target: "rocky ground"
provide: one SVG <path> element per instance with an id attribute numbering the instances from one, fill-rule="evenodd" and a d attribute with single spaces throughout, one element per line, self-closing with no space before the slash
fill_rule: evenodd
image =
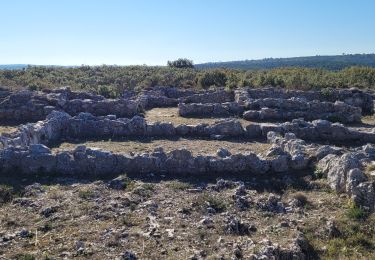
<path id="1" fill-rule="evenodd" d="M 252 254 L 266 254 L 268 250 L 293 250 L 293 243 L 303 234 L 303 243 L 311 260 L 320 257 L 334 259 L 341 258 L 373 258 L 375 218 L 371 217 L 365 220 L 355 212 L 351 211 L 346 195 L 338 196 L 330 191 L 323 180 L 314 180 L 303 172 L 286 176 L 258 176 L 250 179 L 244 176 L 234 176 L 230 179 L 223 176 L 207 176 L 200 178 L 179 177 L 175 179 L 168 179 L 164 176 L 122 176 L 113 180 L 104 179 L 98 180 L 58 178 L 50 177 L 26 178 L 16 183 L 11 179 L 2 179 L 0 218 L 0 253 L 4 259 L 113 259 L 117 258 L 130 259 L 134 256 L 140 259 L 235 259 L 244 256 L 248 259 Z"/>

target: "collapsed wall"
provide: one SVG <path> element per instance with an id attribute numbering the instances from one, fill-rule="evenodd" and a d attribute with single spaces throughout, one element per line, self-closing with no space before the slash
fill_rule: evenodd
<path id="1" fill-rule="evenodd" d="M 361 90 L 355 88 L 347 89 L 328 89 L 304 91 L 300 90 L 292 90 L 288 89 L 278 88 L 268 87 L 270 88 L 258 88 L 260 89 L 248 88 L 235 90 L 235 101 L 241 104 L 250 100 L 255 99 L 263 99 L 273 97 L 273 98 L 288 99 L 295 97 L 307 99 L 305 100 L 310 101 L 316 100 L 330 102 L 341 101 L 349 105 L 359 107 L 361 108 L 363 114 L 374 114 L 374 107 L 372 95 L 365 92 Z"/>
<path id="2" fill-rule="evenodd" d="M 72 115 L 76 115 L 82 112 L 88 112 L 94 115 L 99 116 L 113 114 L 119 117 L 133 117 L 141 112 L 140 108 L 137 102 L 132 100 L 118 99 L 106 99 L 101 96 L 88 93 L 74 92 L 67 88 L 46 92 L 28 91 L 22 91 L 14 93 L 4 98 L 4 99 L 0 104 L 0 121 L 29 122 L 33 122 L 45 119 L 46 117 L 51 111 L 56 110 L 64 111 Z"/>
<path id="3" fill-rule="evenodd" d="M 333 190 L 339 193 L 347 193 L 350 197 L 355 205 L 364 207 L 372 212 L 375 208 L 375 181 L 369 177 L 365 171 L 366 167 L 371 161 L 375 160 L 375 146 L 367 145 L 362 147 L 355 152 L 337 153 L 329 153 L 318 162 L 317 169 L 321 171 L 327 179 L 328 183 Z"/>

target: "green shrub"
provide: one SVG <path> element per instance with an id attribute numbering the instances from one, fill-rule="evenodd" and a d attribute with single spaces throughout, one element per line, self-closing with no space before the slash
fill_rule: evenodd
<path id="1" fill-rule="evenodd" d="M 350 206 L 347 212 L 347 216 L 349 219 L 356 220 L 360 220 L 365 219 L 368 215 L 368 214 L 364 209 L 357 206 Z"/>
<path id="2" fill-rule="evenodd" d="M 220 70 L 213 70 L 211 71 L 207 71 L 205 72 L 199 77 L 198 82 L 200 87 L 205 89 L 210 87 L 213 86 L 223 87 L 226 85 L 227 79 L 226 73 Z"/>
<path id="3" fill-rule="evenodd" d="M 10 202 L 13 199 L 14 195 L 14 189 L 12 187 L 5 185 L 0 185 L 0 205 L 6 203 Z"/>
<path id="4" fill-rule="evenodd" d="M 174 68 L 194 68 L 194 66 L 193 61 L 185 58 L 180 58 L 174 61 L 168 61 L 168 66 Z"/>
<path id="5" fill-rule="evenodd" d="M 94 198 L 96 195 L 95 191 L 94 191 L 89 188 L 83 188 L 79 190 L 78 195 L 80 198 L 88 200 L 86 199 L 89 199 Z"/>
<path id="6" fill-rule="evenodd" d="M 321 179 L 325 176 L 324 175 L 323 171 L 317 168 L 314 170 L 314 171 L 313 175 L 314 179 Z"/>
<path id="7" fill-rule="evenodd" d="M 98 88 L 98 94 L 103 96 L 107 98 L 115 98 L 119 95 L 118 94 L 114 88 L 110 86 L 100 85 Z"/>
<path id="8" fill-rule="evenodd" d="M 189 183 L 177 181 L 171 181 L 166 184 L 166 188 L 167 187 L 174 190 L 186 190 L 192 188 L 193 186 Z"/>
<path id="9" fill-rule="evenodd" d="M 327 119 L 329 121 L 334 123 L 338 123 L 342 122 L 341 118 L 337 117 L 338 116 L 330 115 L 332 116 L 328 116 Z"/>
<path id="10" fill-rule="evenodd" d="M 225 211 L 227 207 L 227 205 L 223 199 L 219 197 L 216 197 L 212 195 L 206 193 L 198 197 L 196 202 L 198 206 L 199 206 L 203 209 L 205 209 L 208 207 L 212 207 L 215 211 L 219 213 Z"/>

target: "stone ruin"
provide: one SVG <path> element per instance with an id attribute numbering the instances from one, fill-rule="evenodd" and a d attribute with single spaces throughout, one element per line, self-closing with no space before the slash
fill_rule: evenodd
<path id="1" fill-rule="evenodd" d="M 328 94 L 317 91 L 304 92 L 275 89 L 247 89 L 231 92 L 222 90 L 206 92 L 157 87 L 137 94 L 128 93 L 121 99 L 106 99 L 101 96 L 85 93 L 74 92 L 69 89 L 62 89 L 44 92 L 21 91 L 14 93 L 6 93 L 1 96 L 0 122 L 16 121 L 27 123 L 19 126 L 16 132 L 1 135 L 0 166 L 0 174 L 33 174 L 39 172 L 73 175 L 83 174 L 95 176 L 126 172 L 141 173 L 190 174 L 227 173 L 263 174 L 309 170 L 315 167 L 323 173 L 333 190 L 347 193 L 357 205 L 373 210 L 375 203 L 374 181 L 364 169 L 375 160 L 375 132 L 373 128 L 352 127 L 328 121 L 329 120 L 345 123 L 360 122 L 361 114 L 373 113 L 373 103 L 371 95 L 359 90 L 331 90 Z M 87 138 L 109 139 L 119 137 L 146 137 L 144 136 L 161 138 L 180 137 L 217 139 L 240 138 L 248 140 L 267 140 L 272 146 L 265 155 L 256 154 L 250 151 L 236 154 L 220 151 L 215 155 L 201 155 L 193 156 L 189 150 L 177 149 L 166 153 L 161 147 L 150 153 L 134 154 L 119 154 L 86 147 L 81 145 L 70 151 L 52 152 L 48 146 L 65 140 Z M 267 121 L 263 122 L 243 124 L 235 118 L 220 119 L 213 124 L 177 125 L 165 122 L 149 123 L 141 116 L 144 111 L 156 107 L 178 107 L 181 116 L 192 117 L 242 117 L 249 120 Z M 266 120 L 290 120 L 290 122 L 270 123 Z M 348 148 L 324 145 L 328 144 L 345 144 Z"/>

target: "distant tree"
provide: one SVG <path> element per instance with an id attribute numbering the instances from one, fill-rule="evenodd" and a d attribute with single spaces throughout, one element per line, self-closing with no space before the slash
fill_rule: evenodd
<path id="1" fill-rule="evenodd" d="M 174 61 L 168 61 L 168 66 L 174 68 L 194 68 L 194 66 L 193 61 L 185 58 L 180 58 Z"/>

